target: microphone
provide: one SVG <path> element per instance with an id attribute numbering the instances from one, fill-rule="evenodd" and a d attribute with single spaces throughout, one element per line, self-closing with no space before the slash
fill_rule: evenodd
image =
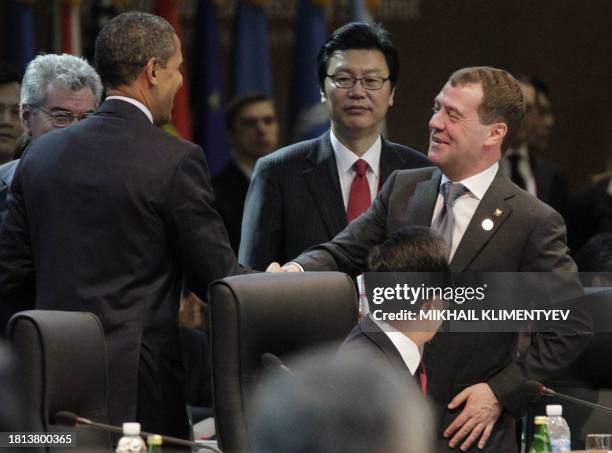
<path id="1" fill-rule="evenodd" d="M 61 411 L 56 413 L 52 421 L 54 425 L 59 425 L 69 427 L 87 426 L 104 431 L 109 432 L 123 433 L 123 429 L 112 425 L 96 422 L 86 418 L 78 416 L 75 413 L 67 411 Z M 185 446 L 193 448 L 209 450 L 218 453 L 221 451 L 211 446 L 202 445 L 196 442 L 165 435 L 161 435 L 164 444 L 171 444 Z M 141 431 L 140 435 L 145 438 L 155 433 L 150 433 Z"/>
<path id="2" fill-rule="evenodd" d="M 285 365 L 279 357 L 269 352 L 265 352 L 260 358 L 260 363 L 266 370 L 271 371 L 283 372 L 284 373 L 293 374 L 291 370 Z"/>
<path id="3" fill-rule="evenodd" d="M 542 396 L 556 397 L 563 400 L 572 402 L 579 405 L 594 408 L 608 413 L 612 413 L 612 408 L 601 405 L 557 392 L 552 389 L 545 387 L 542 383 L 528 379 L 523 385 L 525 392 L 530 396 L 534 398 L 534 400 Z"/>

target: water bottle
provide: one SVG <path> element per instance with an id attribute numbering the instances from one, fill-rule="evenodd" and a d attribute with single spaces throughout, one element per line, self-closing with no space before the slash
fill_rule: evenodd
<path id="1" fill-rule="evenodd" d="M 570 435 L 570 430 L 566 421 L 562 416 L 562 405 L 547 405 L 546 408 L 548 419 L 547 423 L 548 431 L 552 452 L 570 452 L 571 448 Z"/>
<path id="2" fill-rule="evenodd" d="M 551 451 L 550 442 L 547 430 L 547 417 L 543 416 L 536 416 L 534 420 L 535 429 L 534 430 L 534 437 L 532 441 L 529 453 L 549 452 Z"/>
<path id="3" fill-rule="evenodd" d="M 140 436 L 140 423 L 123 423 L 123 437 L 119 441 L 115 453 L 147 453 L 147 448 L 144 441 Z"/>

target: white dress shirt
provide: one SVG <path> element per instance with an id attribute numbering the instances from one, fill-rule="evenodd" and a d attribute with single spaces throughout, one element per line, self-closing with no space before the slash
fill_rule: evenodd
<path id="1" fill-rule="evenodd" d="M 422 352 L 416 344 L 408 337 L 403 333 L 399 331 L 389 324 L 383 321 L 379 321 L 368 315 L 375 324 L 381 329 L 394 345 L 400 354 L 404 362 L 413 376 L 418 369 L 421 359 Z"/>
<path id="2" fill-rule="evenodd" d="M 141 110 L 147 117 L 153 125 L 153 117 L 151 112 L 144 104 L 137 100 L 133 98 L 122 96 L 109 96 L 104 100 L 111 100 L 115 99 L 124 101 L 129 103 L 135 106 Z"/>
<path id="3" fill-rule="evenodd" d="M 336 161 L 345 210 L 347 210 L 351 186 L 357 171 L 352 167 L 358 159 L 364 159 L 368 164 L 368 168 L 366 174 L 370 190 L 372 202 L 377 195 L 380 183 L 380 162 L 382 143 L 380 135 L 371 147 L 360 157 L 345 146 L 337 139 L 332 130 L 330 130 L 330 138 Z"/>
<path id="4" fill-rule="evenodd" d="M 463 184 L 470 192 L 458 197 L 453 207 L 454 221 L 453 235 L 449 260 L 451 260 L 480 202 L 494 179 L 499 167 L 498 161 L 483 172 L 460 181 L 451 181 Z M 444 203 L 442 194 L 439 192 L 433 214 L 432 223 L 440 215 Z M 444 174 L 441 179 L 441 185 L 451 180 Z"/>
<path id="5" fill-rule="evenodd" d="M 501 161 L 502 170 L 510 179 L 511 175 L 511 165 L 507 156 L 517 155 L 520 157 L 518 163 L 518 172 L 525 182 L 526 187 L 525 190 L 532 195 L 537 196 L 537 187 L 535 177 L 530 164 L 528 147 L 525 143 L 516 149 L 508 149 Z"/>

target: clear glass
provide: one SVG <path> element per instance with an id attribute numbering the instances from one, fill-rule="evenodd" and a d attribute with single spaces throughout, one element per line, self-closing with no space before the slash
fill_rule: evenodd
<path id="1" fill-rule="evenodd" d="M 587 434 L 585 446 L 586 450 L 601 450 L 608 451 L 612 450 L 612 434 Z"/>

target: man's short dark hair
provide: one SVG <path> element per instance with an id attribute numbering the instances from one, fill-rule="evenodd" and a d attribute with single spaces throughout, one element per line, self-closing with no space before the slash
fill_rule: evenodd
<path id="1" fill-rule="evenodd" d="M 230 100 L 225 110 L 224 119 L 225 125 L 228 130 L 234 129 L 235 123 L 235 119 L 243 109 L 249 105 L 260 102 L 270 102 L 274 107 L 274 102 L 269 96 L 262 92 L 256 91 L 250 91 L 237 96 Z"/>
<path id="2" fill-rule="evenodd" d="M 399 60 L 397 51 L 393 45 L 389 34 L 380 24 L 376 24 L 361 22 L 351 22 L 335 30 L 328 38 L 319 51 L 317 59 L 319 84 L 323 91 L 327 71 L 328 61 L 336 51 L 344 51 L 353 49 L 378 50 L 384 54 L 389 71 L 389 81 L 394 88 L 398 80 L 399 68 Z"/>
<path id="3" fill-rule="evenodd" d="M 522 90 L 518 82 L 511 74 L 504 70 L 485 66 L 461 68 L 451 75 L 447 83 L 454 87 L 469 84 L 480 84 L 483 92 L 483 97 L 478 110 L 480 122 L 485 125 L 503 121 L 507 126 L 507 132 L 501 146 L 502 151 L 506 151 L 513 141 L 521 125 L 524 114 L 524 98 Z"/>
<path id="4" fill-rule="evenodd" d="M 151 58 L 158 58 L 163 68 L 176 51 L 176 46 L 174 40 L 175 30 L 165 19 L 152 14 L 141 12 L 126 12 L 115 17 L 106 23 L 96 39 L 95 50 L 95 65 L 105 87 L 116 87 L 129 84 L 135 80 L 142 69 Z"/>
<path id="5" fill-rule="evenodd" d="M 0 62 L 0 85 L 12 83 L 17 83 L 21 85 L 22 75 L 17 69 L 5 62 Z"/>
<path id="6" fill-rule="evenodd" d="M 368 255 L 368 271 L 373 272 L 427 272 L 444 273 L 449 272 L 448 258 L 448 247 L 445 241 L 431 228 L 422 226 L 409 226 L 395 232 L 382 243 L 372 248 Z"/>

